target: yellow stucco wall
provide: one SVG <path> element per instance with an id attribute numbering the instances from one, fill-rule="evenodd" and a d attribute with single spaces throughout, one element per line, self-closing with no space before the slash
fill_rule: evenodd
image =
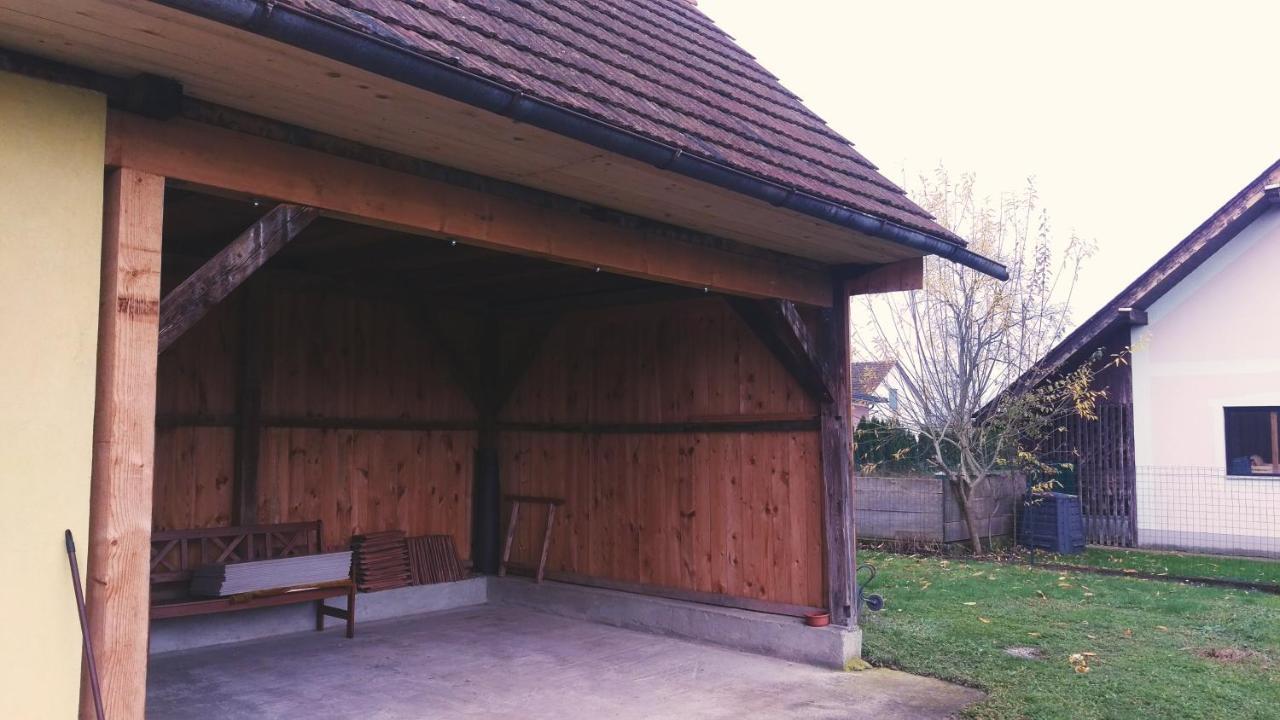
<path id="1" fill-rule="evenodd" d="M 77 712 L 80 669 L 80 637 L 63 537 L 64 528 L 76 533 L 82 565 L 87 537 L 100 266 L 106 100 L 98 94 L 0 72 L 0 508 L 0 678 L 0 718 L 74 718 Z"/>

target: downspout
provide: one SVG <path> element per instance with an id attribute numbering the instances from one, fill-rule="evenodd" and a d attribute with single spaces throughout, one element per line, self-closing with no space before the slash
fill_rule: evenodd
<path id="1" fill-rule="evenodd" d="M 679 150 L 583 114 L 526 95 L 517 90 L 459 68 L 456 64 L 403 48 L 270 0 L 151 0 L 156 3 L 266 37 L 399 82 L 586 143 L 595 147 L 848 229 L 961 264 L 1001 280 L 1009 279 L 1005 267 L 960 245 Z"/>

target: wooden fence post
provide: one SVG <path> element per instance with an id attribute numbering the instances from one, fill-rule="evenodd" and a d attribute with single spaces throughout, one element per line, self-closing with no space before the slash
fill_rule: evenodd
<path id="1" fill-rule="evenodd" d="M 155 429 L 155 409 L 164 178 L 124 168 L 111 172 L 106 183 L 96 397 L 88 553 L 87 605 L 89 625 L 101 679 L 106 715 L 114 720 L 144 718 L 147 668 L 150 545 Z M 82 681 L 81 718 L 92 718 L 95 713 L 87 684 Z"/>

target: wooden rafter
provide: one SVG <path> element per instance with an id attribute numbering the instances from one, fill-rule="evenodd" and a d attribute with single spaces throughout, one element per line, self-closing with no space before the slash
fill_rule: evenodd
<path id="1" fill-rule="evenodd" d="M 163 352 L 206 314 L 208 310 L 223 300 L 314 220 L 320 214 L 314 208 L 284 204 L 274 208 L 241 234 L 161 300 L 160 312 L 159 352 Z"/>
<path id="2" fill-rule="evenodd" d="M 832 369 L 822 362 L 815 342 L 794 304 L 786 300 L 758 300 L 736 297 L 727 297 L 729 304 L 805 390 L 819 402 L 830 402 L 835 396 L 833 391 L 835 386 Z"/>

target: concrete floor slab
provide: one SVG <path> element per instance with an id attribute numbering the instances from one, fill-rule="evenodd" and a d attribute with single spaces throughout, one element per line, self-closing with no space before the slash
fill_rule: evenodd
<path id="1" fill-rule="evenodd" d="M 153 720 L 201 718 L 355 718 L 378 720 L 489 718 L 561 719 L 572 718 L 864 718 L 925 720 L 948 717 L 982 696 L 977 691 L 889 670 L 846 673 L 512 607 L 479 607 L 364 624 L 354 640 L 345 640 L 338 629 L 152 656 L 148 681 L 148 717 Z"/>

